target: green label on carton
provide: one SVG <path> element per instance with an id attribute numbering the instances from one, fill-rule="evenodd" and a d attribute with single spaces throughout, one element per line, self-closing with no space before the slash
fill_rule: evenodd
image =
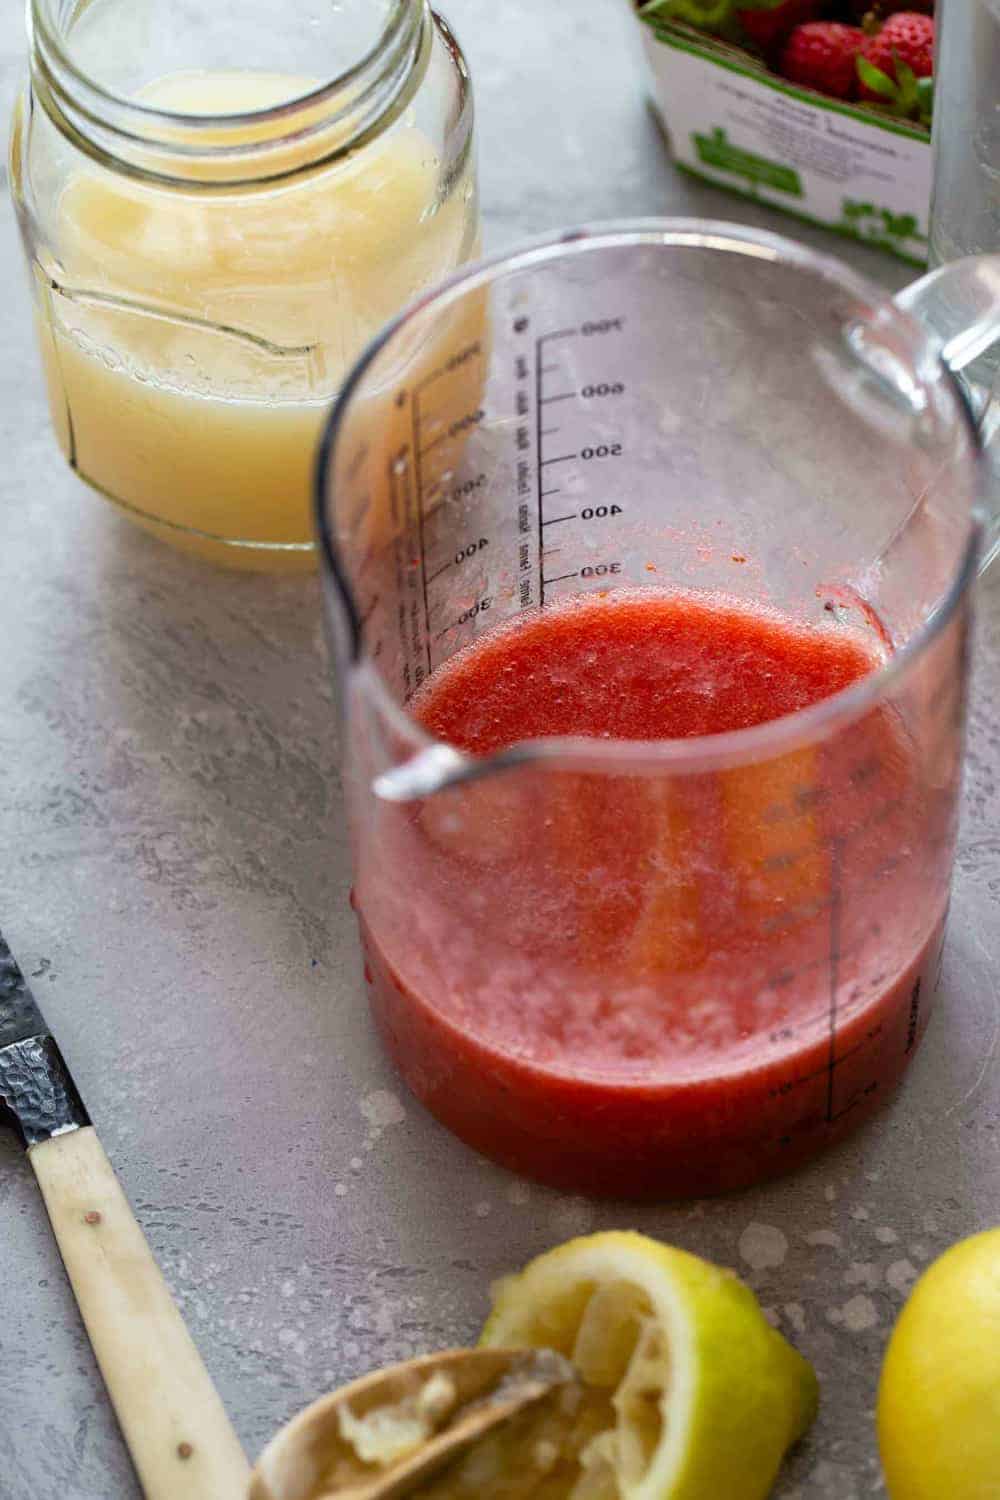
<path id="1" fill-rule="evenodd" d="M 651 76 L 653 97 L 679 167 L 718 185 L 843 235 L 879 246 L 914 264 L 926 264 L 931 157 L 928 132 L 912 121 L 895 119 L 866 106 L 827 98 L 781 79 L 748 53 L 663 18 L 673 0 L 649 0 L 640 17 L 657 23 L 639 27 Z M 715 0 L 684 0 L 684 4 L 710 4 Z"/>
<path id="2" fill-rule="evenodd" d="M 921 233 L 915 215 L 908 213 L 895 213 L 884 207 L 868 201 L 860 201 L 846 197 L 842 200 L 841 219 L 837 227 L 851 236 L 882 245 L 889 245 L 895 241 L 916 240 L 926 242 L 926 236 Z"/>
<path id="3" fill-rule="evenodd" d="M 752 153 L 729 142 L 724 129 L 717 127 L 708 135 L 692 131 L 692 139 L 699 159 L 705 164 L 746 178 L 752 183 L 760 183 L 797 197 L 804 196 L 799 174 L 790 166 Z"/>

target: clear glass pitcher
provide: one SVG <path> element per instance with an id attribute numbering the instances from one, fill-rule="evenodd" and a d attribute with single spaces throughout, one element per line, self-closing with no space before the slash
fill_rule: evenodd
<path id="1" fill-rule="evenodd" d="M 937 981 L 953 857 L 962 744 L 970 590 L 981 554 L 980 443 L 954 368 L 977 355 L 1000 329 L 1000 265 L 982 260 L 934 273 L 893 302 L 838 262 L 757 230 L 692 221 L 652 221 L 580 231 L 463 273 L 387 328 L 355 369 L 330 419 L 318 475 L 318 527 L 335 652 L 365 974 L 378 1027 L 403 1076 L 432 1112 L 478 1150 L 518 1171 L 566 1188 L 625 1195 L 702 1193 L 742 1185 L 802 1162 L 866 1118 L 894 1088 L 923 1034 Z M 432 738 L 413 714 L 413 698 L 431 673 L 494 625 L 590 591 L 650 588 L 726 598 L 869 642 L 881 665 L 852 686 L 798 713 L 734 732 L 660 741 L 537 738 L 479 758 Z M 593 693 L 605 691 L 609 664 L 593 663 Z"/>

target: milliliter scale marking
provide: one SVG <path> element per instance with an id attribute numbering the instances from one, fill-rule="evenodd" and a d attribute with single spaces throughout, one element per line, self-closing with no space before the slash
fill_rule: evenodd
<path id="1" fill-rule="evenodd" d="M 841 840 L 835 836 L 830 841 L 830 863 L 829 976 L 830 991 L 829 998 L 829 1033 L 827 1067 L 826 1119 L 831 1124 L 834 1119 L 834 1097 L 837 1056 L 836 1048 L 838 1007 L 838 990 L 840 977 L 841 947 L 842 866 L 843 852 Z"/>
<path id="2" fill-rule="evenodd" d="M 825 843 L 830 855 L 830 895 L 824 904 L 829 915 L 827 952 L 771 979 L 765 988 L 778 988 L 797 979 L 807 970 L 823 964 L 828 972 L 828 998 L 822 1010 L 775 1028 L 769 1035 L 774 1045 L 791 1042 L 825 1019 L 827 1027 L 826 1057 L 820 1064 L 809 1071 L 789 1078 L 771 1091 L 774 1098 L 785 1098 L 805 1087 L 823 1080 L 823 1100 L 815 1123 L 836 1124 L 881 1087 L 878 1077 L 859 1084 L 846 1100 L 838 1100 L 836 1086 L 839 1068 L 880 1041 L 885 1036 L 886 1018 L 876 1019 L 848 1049 L 838 1051 L 837 1042 L 843 1027 L 874 1002 L 854 990 L 846 999 L 841 997 L 843 962 L 857 952 L 864 952 L 866 937 L 878 940 L 880 927 L 873 922 L 867 934 L 845 948 L 842 927 L 844 869 L 851 842 L 850 836 L 834 836 Z M 905 1052 L 913 1051 L 920 1019 L 924 976 L 918 974 L 905 1001 L 908 1011 Z M 854 901 L 879 887 L 896 862 L 886 870 L 879 870 L 868 884 L 851 888 Z M 852 775 L 862 774 L 866 782 L 884 768 L 870 759 L 857 767 Z M 940 982 L 943 948 L 943 939 L 930 989 L 935 992 Z M 883 976 L 872 981 L 877 990 Z"/>
<path id="3" fill-rule="evenodd" d="M 413 464 L 417 519 L 416 536 L 423 608 L 425 671 L 419 676 L 428 675 L 434 670 L 433 642 L 446 635 L 456 622 L 434 631 L 431 621 L 434 610 L 430 592 L 432 585 L 454 566 L 474 555 L 475 551 L 488 544 L 488 539 L 480 538 L 429 572 L 426 524 L 428 505 L 442 490 L 442 478 L 438 474 L 429 485 L 425 462 L 430 455 L 439 453 L 445 445 L 467 434 L 482 422 L 485 414 L 482 409 L 461 408 L 460 413 L 451 420 L 427 418 L 424 408 L 425 392 L 450 374 L 466 381 L 468 362 L 482 353 L 478 342 L 464 347 L 438 368 L 414 385 L 410 394 Z M 484 474 L 457 487 L 471 493 L 486 482 Z M 429 437 L 428 428 L 432 426 L 442 428 Z"/>
<path id="4" fill-rule="evenodd" d="M 587 563 L 546 574 L 545 560 L 565 548 L 546 544 L 546 528 L 574 521 L 599 522 L 623 515 L 624 508 L 616 499 L 545 514 L 545 504 L 565 488 L 554 479 L 560 466 L 577 464 L 575 479 L 591 461 L 622 456 L 624 447 L 619 438 L 594 438 L 590 402 L 626 394 L 624 380 L 600 379 L 584 385 L 567 371 L 555 353 L 561 341 L 594 340 L 624 330 L 623 318 L 609 317 L 543 334 L 535 340 L 534 371 L 520 358 L 518 373 L 526 388 L 517 392 L 515 438 L 521 467 L 535 470 L 538 606 L 543 608 L 554 585 L 574 579 L 595 580 L 623 573 L 621 561 Z M 437 665 L 435 643 L 494 608 L 497 579 L 492 578 L 456 617 L 441 619 L 442 606 L 450 601 L 454 615 L 453 588 L 440 593 L 440 579 L 495 541 L 488 508 L 477 529 L 453 555 L 442 558 L 427 529 L 434 500 L 466 454 L 454 451 L 448 440 L 462 440 L 487 417 L 484 411 L 466 408 L 470 360 L 483 352 L 477 343 L 466 347 L 410 389 L 412 474 L 416 501 L 412 532 L 413 564 L 420 569 L 419 589 L 423 639 L 411 670 L 416 687 Z M 486 473 L 457 479 L 451 498 L 475 500 L 475 487 L 482 486 L 483 500 L 490 500 Z M 563 414 L 572 414 L 578 435 L 582 414 L 583 433 L 574 449 L 569 441 L 560 452 L 557 439 L 567 423 Z M 534 455 L 530 453 L 531 372 L 534 376 Z M 441 390 L 450 375 L 461 383 L 453 400 Z M 522 584 L 520 608 L 535 604 Z M 515 564 L 514 575 L 524 577 L 524 550 L 521 546 L 520 570 Z M 411 631 L 410 650 L 419 648 Z M 573 542 L 589 543 L 577 533 Z M 527 331 L 527 319 L 516 331 Z"/>
<path id="5" fill-rule="evenodd" d="M 424 524 L 425 494 L 423 479 L 423 458 L 438 442 L 432 443 L 426 451 L 421 448 L 420 402 L 422 390 L 436 377 L 432 376 L 415 388 L 412 398 L 413 450 L 417 497 L 418 533 L 424 614 L 426 659 L 428 676 L 432 670 L 430 612 Z"/>
<path id="6" fill-rule="evenodd" d="M 624 331 L 624 318 L 612 317 L 584 323 L 579 327 L 563 328 L 540 335 L 535 343 L 536 446 L 539 607 L 546 605 L 546 589 L 574 578 L 588 579 L 622 574 L 621 562 L 598 563 L 546 577 L 546 557 L 563 549 L 546 543 L 546 529 L 581 518 L 588 521 L 623 514 L 623 506 L 617 502 L 589 506 L 555 515 L 547 515 L 545 501 L 565 492 L 551 471 L 568 463 L 620 457 L 624 451 L 621 441 L 596 442 L 570 452 L 559 450 L 567 444 L 554 443 L 555 453 L 547 450 L 544 439 L 556 437 L 562 430 L 560 406 L 566 402 L 585 403 L 596 398 L 625 395 L 625 383 L 621 380 L 604 380 L 579 386 L 558 359 L 558 345 L 567 341 L 594 337 Z M 561 387 L 569 384 L 572 388 L 552 390 L 545 379 L 558 375 Z M 556 408 L 550 414 L 545 408 Z"/>

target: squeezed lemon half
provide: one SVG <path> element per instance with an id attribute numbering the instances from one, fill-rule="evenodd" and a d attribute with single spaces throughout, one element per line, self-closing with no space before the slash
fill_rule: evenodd
<path id="1" fill-rule="evenodd" d="M 479 1464 L 478 1476 L 451 1471 L 450 1484 L 481 1483 L 480 1493 L 529 1497 L 533 1500 L 765 1500 L 786 1451 L 809 1427 L 817 1408 L 817 1382 L 811 1366 L 768 1324 L 753 1293 L 732 1274 L 685 1252 L 631 1232 L 608 1232 L 574 1240 L 540 1257 L 500 1284 L 480 1341 L 482 1345 L 551 1347 L 572 1360 L 584 1389 L 559 1392 L 520 1426 L 498 1435 L 495 1452 L 479 1450 L 466 1461 Z M 510 1482 L 495 1488 L 501 1468 Z"/>

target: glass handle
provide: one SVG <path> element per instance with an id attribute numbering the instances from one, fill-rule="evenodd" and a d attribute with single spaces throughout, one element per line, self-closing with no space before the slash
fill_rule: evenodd
<path id="1" fill-rule="evenodd" d="M 955 373 L 963 370 L 1000 339 L 1000 255 L 970 257 L 942 266 L 904 288 L 894 299 L 898 306 L 917 317 L 939 344 L 941 356 Z"/>
<path id="2" fill-rule="evenodd" d="M 1000 401 L 996 353 L 990 360 L 981 358 L 1000 340 L 1000 255 L 972 256 L 943 265 L 902 290 L 894 299 L 898 306 L 915 316 L 925 327 L 939 348 L 941 359 L 956 373 L 965 372 L 964 383 L 979 424 L 987 461 L 987 523 L 981 571 L 989 565 L 1000 550 Z"/>

